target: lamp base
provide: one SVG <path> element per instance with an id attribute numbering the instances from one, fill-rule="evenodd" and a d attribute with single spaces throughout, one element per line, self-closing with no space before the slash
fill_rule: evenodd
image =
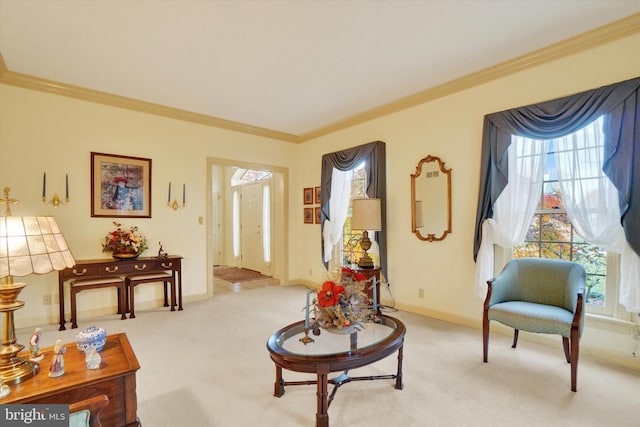
<path id="1" fill-rule="evenodd" d="M 359 259 L 358 263 L 358 267 L 362 269 L 371 269 L 375 268 L 374 263 L 371 257 L 365 252 L 363 256 Z"/>
<path id="2" fill-rule="evenodd" d="M 39 372 L 40 368 L 38 363 L 30 361 L 21 357 L 12 357 L 8 364 L 0 361 L 0 377 L 2 377 L 5 384 L 10 385 L 14 385 L 22 382 L 34 376 Z"/>
<path id="3" fill-rule="evenodd" d="M 0 348 L 0 375 L 3 379 L 5 384 L 10 385 L 17 384 L 33 376 L 39 372 L 39 366 L 36 362 L 30 361 L 26 358 L 17 356 L 17 354 L 23 350 L 24 346 L 16 342 L 14 322 L 14 311 L 24 306 L 24 302 L 16 300 L 19 293 L 26 285 L 26 283 L 13 283 L 11 275 L 2 280 L 7 282 L 0 284 L 0 313 L 2 313 L 2 338 Z"/>

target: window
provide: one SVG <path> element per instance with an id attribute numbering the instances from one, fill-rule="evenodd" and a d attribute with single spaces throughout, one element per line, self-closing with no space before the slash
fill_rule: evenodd
<path id="1" fill-rule="evenodd" d="M 351 230 L 352 205 L 351 201 L 356 198 L 365 198 L 366 194 L 365 190 L 366 186 L 366 172 L 364 167 L 364 163 L 361 163 L 350 171 L 351 175 L 350 199 L 348 214 L 343 227 L 342 246 L 336 245 L 336 247 L 340 252 L 336 259 L 342 260 L 342 265 L 348 265 L 357 262 L 363 254 L 363 252 L 359 245 L 362 235 L 362 231 L 355 231 Z"/>
<path id="2" fill-rule="evenodd" d="M 350 210 L 349 204 L 351 195 L 350 172 L 363 162 L 367 177 L 366 182 L 366 193 L 368 197 L 381 199 L 381 208 L 382 230 L 376 232 L 377 248 L 380 254 L 379 259 L 382 274 L 386 276 L 386 231 L 384 225 L 386 221 L 386 208 L 385 204 L 386 194 L 386 148 L 384 142 L 377 141 L 336 152 L 324 154 L 322 158 L 321 181 L 321 253 L 323 265 L 332 272 L 345 261 L 341 253 L 343 246 L 343 227 Z"/>
<path id="3" fill-rule="evenodd" d="M 265 264 L 269 264 L 271 261 L 271 240 L 270 236 L 271 232 L 271 204 L 270 185 L 266 183 L 263 187 L 262 218 L 262 223 L 263 227 L 262 232 L 263 256 Z"/>
<path id="4" fill-rule="evenodd" d="M 615 303 L 615 283 L 607 283 L 607 266 L 608 258 L 613 258 L 613 263 L 617 257 L 598 246 L 588 243 L 577 234 L 568 217 L 559 183 L 554 150 L 549 148 L 545 157 L 544 172 L 544 179 L 537 208 L 530 226 L 526 234 L 523 244 L 513 248 L 513 258 L 534 257 L 570 260 L 578 262 L 585 268 L 587 275 L 587 284 L 586 295 L 587 311 L 602 314 L 613 314 L 611 309 Z"/>
<path id="5" fill-rule="evenodd" d="M 576 231 L 586 241 L 620 254 L 616 263 L 607 255 L 604 304 L 616 317 L 623 318 L 623 310 L 617 310 L 618 303 L 630 312 L 640 312 L 640 235 L 637 231 L 640 224 L 640 193 L 635 185 L 638 169 L 634 161 L 637 157 L 639 145 L 637 115 L 640 97 L 640 77 L 560 98 L 489 114 L 484 117 L 480 187 L 474 241 L 475 277 L 476 289 L 481 294 L 486 294 L 486 280 L 490 279 L 499 266 L 494 263 L 494 245 L 510 248 L 522 243 L 536 210 L 536 203 L 540 199 L 539 186 L 543 180 L 540 173 L 547 150 L 544 144 L 553 139 L 555 157 L 559 172 L 558 176 L 564 205 Z M 532 139 L 532 161 L 528 164 L 535 173 L 521 176 L 511 173 L 519 170 L 511 153 L 512 147 L 526 144 L 514 144 L 513 140 L 518 134 Z M 607 139 L 603 149 L 596 149 L 597 144 L 585 150 L 577 149 L 587 139 L 575 136 L 598 121 L 602 117 L 605 123 L 600 133 Z M 617 303 L 612 302 L 610 296 L 612 282 L 616 290 Z M 598 188 L 597 192 L 589 193 L 592 183 Z M 596 270 L 591 272 L 593 279 L 600 273 Z M 590 303 L 591 310 L 599 308 Z"/>

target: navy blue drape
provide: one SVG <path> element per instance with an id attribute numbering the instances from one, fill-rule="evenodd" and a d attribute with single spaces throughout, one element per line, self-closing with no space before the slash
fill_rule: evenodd
<path id="1" fill-rule="evenodd" d="M 635 252 L 640 256 L 640 77 L 554 100 L 486 115 L 484 119 L 480 188 L 475 227 L 474 248 L 474 261 L 477 257 L 482 237 L 482 224 L 485 219 L 493 217 L 494 204 L 508 182 L 508 163 L 507 150 L 511 142 L 511 136 L 516 135 L 534 139 L 553 139 L 572 133 L 604 115 L 605 161 L 603 169 L 618 191 L 622 225 L 628 242 Z"/>

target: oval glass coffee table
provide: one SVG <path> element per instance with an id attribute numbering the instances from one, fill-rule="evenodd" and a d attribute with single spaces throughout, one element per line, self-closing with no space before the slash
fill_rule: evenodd
<path id="1" fill-rule="evenodd" d="M 305 332 L 304 321 L 296 322 L 281 329 L 272 335 L 267 342 L 267 348 L 276 367 L 276 375 L 274 387 L 274 396 L 280 397 L 284 394 L 286 386 L 317 384 L 317 404 L 316 427 L 329 427 L 328 408 L 338 389 L 343 384 L 354 381 L 386 379 L 395 379 L 395 389 L 402 389 L 402 364 L 405 327 L 400 320 L 384 315 L 377 315 L 377 322 L 364 324 L 363 330 L 349 334 L 332 333 L 322 328 L 320 336 L 310 336 L 314 341 L 304 343 Z M 363 367 L 382 359 L 398 351 L 397 374 L 372 376 L 352 377 L 348 375 L 348 370 Z M 283 368 L 292 371 L 316 374 L 318 379 L 310 381 L 284 381 L 282 374 Z M 329 380 L 329 373 L 343 372 L 338 376 Z M 327 384 L 333 384 L 333 389 L 329 396 Z"/>

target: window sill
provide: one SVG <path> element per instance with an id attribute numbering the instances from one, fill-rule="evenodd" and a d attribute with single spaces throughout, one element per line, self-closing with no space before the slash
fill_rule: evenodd
<path id="1" fill-rule="evenodd" d="M 636 325 L 636 324 L 632 322 L 601 315 L 587 313 L 586 316 L 585 326 L 623 334 L 630 334 Z"/>

